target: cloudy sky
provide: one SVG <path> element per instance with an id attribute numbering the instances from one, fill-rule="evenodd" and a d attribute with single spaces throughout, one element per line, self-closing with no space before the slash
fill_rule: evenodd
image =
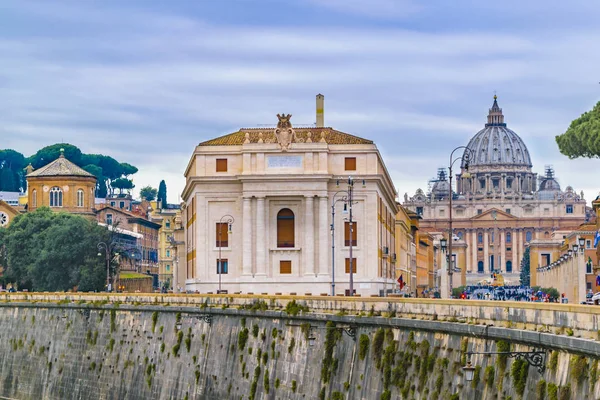
<path id="1" fill-rule="evenodd" d="M 139 167 L 134 182 L 138 188 L 166 179 L 170 202 L 178 202 L 184 183 L 183 172 L 196 143 L 246 127 L 276 123 L 276 113 L 293 113 L 293 124 L 314 123 L 314 95 L 325 94 L 325 124 L 376 141 L 401 196 L 426 186 L 439 167 L 447 166 L 450 150 L 466 143 L 484 124 L 496 90 L 509 127 L 519 133 L 530 149 L 535 171 L 542 173 L 545 165 L 552 163 L 562 186 L 571 185 L 590 199 L 600 188 L 596 173 L 600 160 L 569 160 L 558 152 L 554 137 L 566 130 L 571 120 L 588 110 L 600 99 L 600 24 L 600 2 L 587 0 L 506 0 L 500 1 L 460 0 L 176 0 L 70 0 L 3 0 L 0 4 L 0 148 L 13 148 L 29 156 L 40 147 L 62 141 L 72 143 L 88 153 L 103 153 Z"/>

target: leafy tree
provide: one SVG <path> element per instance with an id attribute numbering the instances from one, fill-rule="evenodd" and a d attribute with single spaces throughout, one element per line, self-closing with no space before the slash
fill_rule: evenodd
<path id="1" fill-rule="evenodd" d="M 153 188 L 150 186 L 146 186 L 141 189 L 140 190 L 140 197 L 143 199 L 150 201 L 155 200 L 157 195 L 157 189 Z"/>
<path id="2" fill-rule="evenodd" d="M 527 247 L 524 252 L 523 258 L 521 264 L 520 281 L 522 286 L 529 286 L 530 284 L 530 249 L 531 248 Z"/>
<path id="3" fill-rule="evenodd" d="M 134 188 L 135 186 L 131 180 L 124 178 L 118 178 L 111 182 L 111 185 L 113 189 L 119 189 L 120 193 L 123 193 L 123 190 L 130 190 Z"/>
<path id="4" fill-rule="evenodd" d="M 55 160 L 60 156 L 61 152 L 63 148 L 65 157 L 77 165 L 81 165 L 82 154 L 81 150 L 76 146 L 66 143 L 58 143 L 53 145 L 47 146 L 39 150 L 32 156 L 27 159 L 27 160 L 36 170 L 46 165 Z"/>
<path id="5" fill-rule="evenodd" d="M 0 191 L 14 191 L 25 190 L 26 188 L 25 174 L 23 170 L 26 166 L 25 161 L 25 157 L 20 153 L 11 149 L 7 149 L 5 150 L 0 150 Z"/>
<path id="6" fill-rule="evenodd" d="M 572 121 L 566 132 L 561 135 L 556 136 L 556 141 L 558 145 L 560 152 L 572 159 L 580 157 L 593 158 L 600 158 L 600 102 L 598 102 L 592 110 L 583 114 L 578 118 Z"/>
<path id="7" fill-rule="evenodd" d="M 48 207 L 40 207 L 36 211 L 17 216 L 12 223 L 0 236 L 1 245 L 6 249 L 5 277 L 8 282 L 15 282 L 21 288 L 27 288 L 39 291 L 62 291 L 78 286 L 80 290 L 103 290 L 106 277 L 105 257 L 98 257 L 97 243 L 110 241 L 110 234 L 108 230 L 83 217 L 71 214 L 52 212 Z"/>
<path id="8" fill-rule="evenodd" d="M 166 208 L 167 206 L 167 191 L 166 184 L 164 180 L 161 180 L 158 191 L 158 201 L 161 202 L 162 208 Z"/>

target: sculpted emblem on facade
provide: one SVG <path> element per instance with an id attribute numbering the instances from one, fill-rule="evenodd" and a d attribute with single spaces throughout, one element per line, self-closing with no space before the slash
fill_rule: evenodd
<path id="1" fill-rule="evenodd" d="M 275 134 L 277 141 L 281 147 L 282 151 L 287 151 L 291 143 L 297 141 L 295 132 L 292 128 L 291 121 L 290 123 L 291 114 L 276 114 L 279 120 L 277 126 L 275 130 Z"/>

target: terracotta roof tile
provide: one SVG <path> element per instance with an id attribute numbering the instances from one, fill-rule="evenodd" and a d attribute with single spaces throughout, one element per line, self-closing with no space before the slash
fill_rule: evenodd
<path id="1" fill-rule="evenodd" d="M 303 143 L 308 139 L 309 135 L 312 142 L 320 142 L 323 132 L 325 141 L 329 144 L 373 144 L 373 141 L 339 131 L 329 127 L 323 128 L 309 127 L 311 128 L 294 128 L 298 140 Z M 246 137 L 247 132 L 250 143 L 258 143 L 261 132 L 264 143 L 277 143 L 273 128 L 242 128 L 239 131 L 200 143 L 199 146 L 243 145 Z"/>
<path id="2" fill-rule="evenodd" d="M 27 173 L 27 177 L 40 177 L 63 176 L 73 176 L 90 177 L 95 178 L 94 175 L 84 170 L 78 166 L 71 162 L 63 156 L 60 156 L 59 158 L 52 162 L 28 174 Z"/>

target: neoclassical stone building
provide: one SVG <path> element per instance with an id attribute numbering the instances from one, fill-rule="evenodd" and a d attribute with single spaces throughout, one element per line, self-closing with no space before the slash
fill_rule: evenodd
<path id="1" fill-rule="evenodd" d="M 502 272 L 508 281 L 518 283 L 520 266 L 525 247 L 534 239 L 551 238 L 554 231 L 571 231 L 586 220 L 586 203 L 582 195 L 578 195 L 569 185 L 562 191 L 551 167 L 546 167 L 544 173 L 540 176 L 533 172 L 530 154 L 523 140 L 507 126 L 495 95 L 494 102 L 489 112 L 486 125 L 467 144 L 459 174 L 455 175 L 456 188 L 452 190 L 452 212 L 455 266 L 461 272 L 454 274 L 454 286 L 467 283 L 472 284 L 488 277 L 492 271 Z M 446 169 L 440 169 L 428 194 L 420 189 L 411 197 L 405 196 L 404 205 L 423 217 L 419 227 L 439 236 L 447 236 L 449 227 L 449 203 L 450 189 Z M 467 152 L 471 156 L 467 174 L 462 174 L 467 170 L 464 156 Z"/>
<path id="2" fill-rule="evenodd" d="M 218 270 L 219 248 L 222 261 L 222 289 L 230 292 L 277 293 L 331 293 L 332 273 L 332 222 L 335 230 L 335 271 L 336 293 L 343 294 L 349 289 L 350 243 L 352 247 L 354 289 L 358 295 L 379 294 L 381 290 L 393 289 L 395 281 L 395 217 L 397 210 L 395 190 L 377 147 L 371 141 L 323 126 L 322 97 L 317 96 L 317 127 L 299 128 L 292 126 L 288 115 L 279 116 L 278 128 L 264 129 L 245 129 L 198 144 L 185 171 L 187 183 L 182 195 L 185 204 L 183 212 L 187 258 L 186 291 L 217 292 L 219 279 Z M 348 214 L 343 214 L 344 204 L 341 200 L 335 204 L 336 218 L 332 221 L 332 203 L 346 195 L 348 176 L 354 178 L 353 229 L 350 233 Z M 230 232 L 229 215 L 233 218 Z"/>

